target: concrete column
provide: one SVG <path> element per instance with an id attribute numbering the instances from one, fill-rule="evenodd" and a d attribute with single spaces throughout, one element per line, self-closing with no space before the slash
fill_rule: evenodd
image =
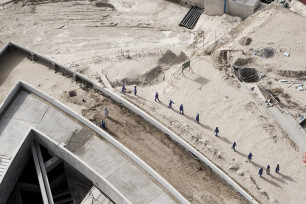
<path id="1" fill-rule="evenodd" d="M 50 204 L 54 204 L 51 191 L 47 175 L 45 167 L 43 160 L 42 153 L 41 155 L 41 150 L 39 144 L 35 142 L 35 146 L 37 151 L 38 158 L 41 169 L 41 171 L 42 173 L 45 186 L 48 198 Z"/>
<path id="2" fill-rule="evenodd" d="M 41 170 L 39 163 L 39 162 L 36 149 L 34 144 L 32 141 L 31 146 L 31 148 L 34 161 L 37 174 L 40 187 L 41 191 L 41 193 L 43 201 L 44 204 L 49 204 L 48 197 L 46 191 L 44 182 Z"/>
<path id="3" fill-rule="evenodd" d="M 14 189 L 14 193 L 17 203 L 18 204 L 23 204 L 23 203 L 20 191 L 19 185 L 17 184 Z"/>
<path id="4" fill-rule="evenodd" d="M 45 164 L 45 168 L 47 173 L 49 172 L 57 166 L 62 162 L 62 160 L 56 156 L 54 156 L 46 162 L 45 162 L 44 166 Z"/>

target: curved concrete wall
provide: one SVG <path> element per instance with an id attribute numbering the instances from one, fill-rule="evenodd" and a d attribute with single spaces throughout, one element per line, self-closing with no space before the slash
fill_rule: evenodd
<path id="1" fill-rule="evenodd" d="M 131 202 L 121 193 L 110 183 L 84 162 L 64 147 L 60 146 L 59 143 L 48 137 L 42 133 L 37 130 L 33 129 L 30 131 L 33 132 L 34 136 L 34 140 L 45 147 L 50 150 L 57 156 L 72 166 L 81 173 L 94 183 L 94 185 L 100 189 L 110 198 L 116 203 L 127 204 L 131 204 Z"/>
<path id="2" fill-rule="evenodd" d="M 199 152 L 173 132 L 160 123 L 148 114 L 143 111 L 125 99 L 111 91 L 100 86 L 86 77 L 67 68 L 64 68 L 75 75 L 79 77 L 83 80 L 86 80 L 86 84 L 92 85 L 95 89 L 100 91 L 104 94 L 110 97 L 130 110 L 140 116 L 160 130 L 165 134 L 182 146 L 188 151 L 190 152 L 211 168 L 211 169 L 228 183 L 247 200 L 251 203 L 257 204 L 258 202 L 249 194 L 235 182 L 225 173 Z M 98 133 L 119 149 L 141 166 L 165 187 L 168 191 L 172 193 L 174 197 L 182 203 L 189 203 L 184 197 L 165 180 L 158 174 L 149 166 L 133 153 L 120 143 L 111 136 L 82 116 L 76 113 L 55 99 L 51 97 L 44 94 L 37 89 L 23 82 L 20 82 L 21 85 L 32 92 L 48 101 L 65 112 L 78 120 L 90 128 Z M 11 44 L 27 52 L 35 53 L 31 51 L 13 43 Z M 52 64 L 58 64 L 44 57 L 43 58 Z M 41 55 L 34 53 L 39 57 Z"/>
<path id="3" fill-rule="evenodd" d="M 51 150 L 58 156 L 74 167 L 80 172 L 82 173 L 89 179 L 99 188 L 104 192 L 115 202 L 119 204 L 131 204 L 131 202 L 109 182 L 105 178 L 101 176 L 84 162 L 75 156 L 66 149 L 59 146 L 57 142 L 46 136 L 37 130 L 29 131 L 25 140 L 20 146 L 19 151 L 15 154 L 14 159 L 10 164 L 8 169 L 6 170 L 5 175 L 2 181 L 0 179 L 0 203 L 5 203 L 19 176 L 27 159 L 29 154 L 26 153 L 34 136 L 38 142 L 46 147 Z M 0 117 L 11 102 L 13 98 L 20 89 L 21 88 L 28 90 L 44 99 L 52 104 L 56 104 L 56 100 L 44 94 L 35 88 L 30 86 L 23 82 L 19 81 L 13 88 L 9 95 L 5 98 L 3 103 L 0 106 Z M 64 106 L 55 106 L 61 109 L 65 112 L 71 110 Z"/>
<path id="4" fill-rule="evenodd" d="M 32 135 L 29 135 L 29 137 L 25 137 L 23 141 L 21 143 L 18 148 L 18 151 L 13 155 L 8 168 L 6 169 L 4 173 L 4 177 L 0 180 L 0 204 L 2 204 L 6 203 L 20 175 L 31 155 L 30 146 L 32 139 Z"/>
<path id="5" fill-rule="evenodd" d="M 185 198 L 171 185 L 153 169 L 143 161 L 136 155 L 119 142 L 106 132 L 85 118 L 81 115 L 75 112 L 57 100 L 50 96 L 46 95 L 34 87 L 24 82 L 20 81 L 20 86 L 26 89 L 42 98 L 69 115 L 79 121 L 85 125 L 89 128 L 96 132 L 105 139 L 126 155 L 145 170 L 147 172 L 155 179 L 165 188 L 181 203 L 189 203 L 189 201 Z M 102 89 L 104 88 L 100 87 L 98 88 Z"/>
<path id="6" fill-rule="evenodd" d="M 222 178 L 228 183 L 237 191 L 251 203 L 257 204 L 257 201 L 235 182 L 226 174 L 215 165 L 208 159 L 203 155 L 196 150 L 190 145 L 173 132 L 157 121 L 152 117 L 123 98 L 112 92 L 106 89 L 101 88 L 97 86 L 94 87 L 99 90 L 121 104 L 142 117 L 147 121 L 166 134 L 173 140 L 177 142 L 207 165 L 217 174 Z"/>

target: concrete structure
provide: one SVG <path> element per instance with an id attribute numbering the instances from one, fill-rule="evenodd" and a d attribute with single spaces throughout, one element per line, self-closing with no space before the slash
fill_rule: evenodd
<path id="1" fill-rule="evenodd" d="M 225 12 L 224 5 L 225 7 L 225 1 L 223 0 L 205 0 L 204 7 L 204 11 L 206 15 L 217 15 L 219 16 L 224 14 Z"/>
<path id="2" fill-rule="evenodd" d="M 197 6 L 201 8 L 204 8 L 204 4 L 205 0 L 177 0 L 178 2 L 187 4 L 188 5 L 193 6 Z"/>
<path id="3" fill-rule="evenodd" d="M 258 7 L 260 1 L 258 0 L 205 0 L 204 4 L 205 14 L 210 15 L 222 15 L 225 13 L 235 16 L 237 16 L 245 18 L 250 15 L 253 14 Z"/>
<path id="4" fill-rule="evenodd" d="M 56 66 L 56 70 L 62 72 L 65 76 L 70 77 L 76 76 L 77 81 L 85 84 L 89 87 L 91 87 L 121 104 L 125 107 L 141 117 L 148 122 L 153 125 L 166 135 L 197 157 L 201 161 L 204 163 L 229 184 L 247 200 L 251 203 L 257 203 L 257 201 L 234 181 L 226 174 L 203 155 L 173 132 L 153 118 L 151 116 L 120 96 L 109 90 L 100 86 L 83 75 L 75 72 L 39 54 L 13 43 L 9 43 L 0 51 L 0 55 L 4 53 L 8 49 L 16 48 L 26 53 L 30 57 L 32 53 L 34 53 L 36 61 L 41 62 L 48 66 L 48 64 L 52 70 Z M 72 117 L 78 120 L 105 138 L 106 140 L 119 149 L 125 154 L 132 159 L 158 181 L 178 200 L 182 203 L 188 203 L 188 201 L 180 194 L 166 181 L 151 168 L 143 162 L 140 162 L 138 157 L 119 143 L 112 137 L 83 117 L 70 110 L 70 109 L 53 98 L 42 93 L 33 87 L 25 83 L 21 82 L 19 85 L 46 100 Z M 3 105 L 0 109 L 0 114 L 8 104 L 11 99 L 16 93 L 19 90 L 14 88 L 7 98 L 8 100 L 4 101 Z M 159 199 L 164 199 L 164 196 Z"/>
<path id="5" fill-rule="evenodd" d="M 0 203 L 5 203 L 15 183 L 27 161 L 30 154 L 30 147 L 33 140 L 43 146 L 75 168 L 93 182 L 95 186 L 103 192 L 116 203 L 160 203 L 160 201 L 167 203 L 176 203 L 169 195 L 167 191 L 156 184 L 159 182 L 143 173 L 140 166 L 134 164 L 134 162 L 147 165 L 134 154 L 133 162 L 121 153 L 130 151 L 120 144 L 116 145 L 121 149 L 119 149 L 99 138 L 100 137 L 104 138 L 105 135 L 101 134 L 97 137 L 95 132 L 81 123 L 76 121 L 64 112 L 74 113 L 75 119 L 81 120 L 86 120 L 52 98 L 45 95 L 41 92 L 27 84 L 19 82 L 12 91 L 0 107 L 0 155 L 6 158 L 10 158 L 9 163 L 5 166 L 3 175 L 0 179 Z M 78 149 L 72 151 L 59 145 L 62 143 L 68 144 L 73 137 L 88 137 L 88 140 L 78 145 Z M 38 169 L 43 169 L 41 164 L 39 164 L 39 153 L 36 153 L 37 145 L 32 146 L 32 152 L 38 155 L 36 166 L 40 176 L 40 184 L 46 184 L 46 174 Z M 175 190 L 176 194 L 171 196 L 181 196 L 177 199 L 182 203 L 188 203 L 188 201 Z M 44 197 L 49 198 L 50 193 L 47 188 L 43 188 L 46 193 Z M 50 103 L 47 103 L 37 95 L 44 97 Z M 154 175 L 154 169 L 149 173 Z M 102 130 L 96 126 L 98 132 Z M 52 104 L 56 104 L 56 109 Z"/>
<path id="6" fill-rule="evenodd" d="M 290 138 L 297 146 L 302 152 L 306 152 L 306 132 L 303 128 L 289 113 L 285 112 L 284 113 L 280 112 L 278 108 L 274 107 L 266 107 L 267 112 L 276 120 L 287 133 Z"/>
<path id="7" fill-rule="evenodd" d="M 258 7 L 259 3 L 259 0 L 227 0 L 226 14 L 227 13 L 231 15 L 238 16 L 244 18 L 248 17 L 249 15 L 253 14 Z"/>
<path id="8" fill-rule="evenodd" d="M 105 195 L 95 187 L 92 187 L 92 188 L 88 193 L 84 199 L 81 204 L 104 204 L 102 203 L 114 204 L 113 202 L 108 200 L 106 196 L 105 198 Z"/>
<path id="9" fill-rule="evenodd" d="M 0 5 L 6 4 L 10 2 L 13 2 L 13 0 L 0 0 Z"/>

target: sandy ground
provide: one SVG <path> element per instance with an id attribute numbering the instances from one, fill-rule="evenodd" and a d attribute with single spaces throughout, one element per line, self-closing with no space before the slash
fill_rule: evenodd
<path id="1" fill-rule="evenodd" d="M 282 87 L 285 93 L 291 95 L 290 101 L 284 100 L 290 113 L 295 117 L 306 113 L 303 109 L 305 98 L 304 93 L 279 82 L 285 76 L 280 76 L 280 71 L 303 71 L 305 62 L 305 18 L 286 9 L 270 6 L 250 17 L 240 24 L 240 19 L 226 16 L 212 17 L 202 15 L 195 29 L 191 31 L 176 26 L 188 11 L 187 7 L 160 0 L 156 1 L 110 1 L 108 6 L 94 6 L 93 2 L 81 1 L 41 4 L 32 4 L 26 3 L 10 4 L 2 7 L 0 27 L 4 32 L 0 32 L 0 46 L 11 40 L 42 53 L 100 82 L 101 73 L 105 74 L 118 93 L 121 83 L 125 82 L 130 92 L 135 84 L 138 88 L 138 98 L 129 93 L 125 97 L 165 124 L 215 163 L 252 194 L 262 203 L 306 203 L 306 197 L 303 186 L 306 182 L 305 165 L 301 163 L 303 153 L 297 151 L 281 128 L 265 111 L 260 104 L 224 67 L 232 65 L 238 58 L 253 58 L 245 66 L 251 65 L 268 76 L 260 82 L 268 88 Z M 201 34 L 204 29 L 204 40 L 207 47 L 215 38 L 220 40 L 220 50 L 230 50 L 226 64 L 222 64 L 210 56 L 194 58 L 191 63 L 193 69 L 185 72 L 185 77 L 172 75 L 181 67 L 181 61 L 193 54 L 203 43 Z M 47 74 L 38 79 L 28 77 L 31 83 L 55 97 L 60 97 L 65 103 L 79 112 L 84 108 L 89 108 L 89 113 L 96 107 L 87 107 L 79 101 L 67 101 L 64 91 L 77 88 L 73 82 L 64 86 L 56 79 Z M 274 57 L 265 59 L 252 55 L 252 51 L 270 46 L 276 51 Z M 17 79 L 20 73 L 7 71 L 9 76 L 6 80 L 7 86 L 1 86 L 0 99 L 6 95 L 14 81 L 10 76 Z M 259 178 L 258 171 L 260 167 L 265 167 L 270 164 L 272 173 Z M 186 196 L 195 203 L 200 202 L 205 192 Z M 242 37 L 249 37 L 253 39 L 249 46 L 244 46 L 238 43 Z M 167 108 L 169 99 L 173 99 L 176 112 Z M 224 202 L 221 197 L 208 197 L 212 203 Z M 158 90 L 162 103 L 154 103 L 154 94 Z M 114 121 L 109 121 L 121 134 L 125 131 Z M 185 115 L 178 114 L 178 107 L 182 103 L 185 107 Z M 129 147 L 135 146 L 126 141 L 127 137 L 116 137 Z M 219 137 L 214 137 L 213 130 L 217 125 L 221 131 Z M 274 170 L 277 163 L 281 165 L 281 174 L 275 174 Z M 251 151 L 254 156 L 253 162 L 248 162 L 246 156 Z M 193 123 L 196 113 L 200 114 L 200 124 Z M 233 141 L 237 143 L 237 153 L 230 148 Z M 101 115 L 90 114 L 89 119 L 100 119 Z M 291 54 L 288 59 L 281 54 L 288 50 Z M 172 184 L 176 187 L 178 181 L 173 180 Z M 34 65 L 31 69 L 40 72 Z M 203 190 L 199 185 L 194 189 Z M 140 140 L 139 144 L 147 144 Z M 97 107 L 104 106 L 101 102 Z M 161 149 L 168 150 L 164 145 Z M 199 178 L 195 174 L 193 179 Z M 60 7 L 61 13 L 57 14 Z M 217 50 L 213 56 L 217 55 Z"/>
<path id="2" fill-rule="evenodd" d="M 106 121 L 107 127 L 107 131 L 119 141 L 135 153 L 153 168 L 189 200 L 193 203 L 247 203 L 244 199 L 221 179 L 208 168 L 196 160 L 191 154 L 187 152 L 155 128 L 133 113 L 115 103 L 108 98 L 100 95 L 91 90 L 87 92 L 83 90 L 74 82 L 70 79 L 57 74 L 42 65 L 33 62 L 23 57 L 22 53 L 17 52 L 12 52 L 1 60 L 0 65 L 0 70 L 7 74 L 5 79 L 0 78 L 1 90 L 0 100 L 1 102 L 15 83 L 20 79 L 29 83 L 61 101 L 71 108 L 79 112 L 94 123 L 98 124 L 102 119 Z M 103 109 L 105 106 L 110 110 L 110 118 L 105 118 Z M 68 91 L 75 90 L 78 95 L 74 97 L 69 97 Z M 82 97 L 86 102 L 81 101 Z"/>
<path id="3" fill-rule="evenodd" d="M 268 89 L 282 89 L 276 94 L 281 100 L 281 102 L 288 112 L 298 121 L 301 115 L 306 115 L 305 92 L 296 90 L 296 84 L 291 86 L 290 82 L 299 81 L 303 84 L 306 80 L 305 64 L 306 60 L 306 41 L 304 32 L 306 31 L 306 19 L 298 14 L 279 7 L 272 6 L 265 9 L 261 12 L 248 19 L 241 25 L 236 28 L 232 33 L 233 37 L 232 41 L 222 46 L 219 50 L 229 50 L 228 64 L 234 64 L 243 67 L 253 67 L 260 71 L 261 74 L 266 76 L 259 82 Z M 267 58 L 254 55 L 255 52 L 264 48 L 270 48 L 274 50 L 274 56 Z M 238 42 L 245 37 L 252 38 L 251 44 L 247 46 L 242 45 Z M 290 53 L 289 57 L 284 56 L 284 52 Z M 288 83 L 281 83 L 280 80 L 288 80 Z"/>
<path id="4" fill-rule="evenodd" d="M 290 9 L 295 12 L 303 16 L 306 16 L 306 9 L 305 4 L 304 4 L 297 0 L 292 0 L 290 4 Z"/>
<path id="5" fill-rule="evenodd" d="M 167 81 L 152 87 L 145 87 L 140 90 L 138 98 L 128 97 L 127 98 L 149 112 L 155 117 L 172 129 L 220 167 L 249 191 L 262 203 L 272 202 L 287 203 L 294 197 L 296 203 L 303 203 L 306 198 L 303 194 L 303 186 L 305 182 L 305 166 L 301 161 L 302 154 L 296 151 L 287 137 L 276 122 L 267 114 L 259 102 L 243 87 L 232 77 L 225 77 L 222 72 L 213 67 L 212 62 L 206 58 L 201 58 L 192 64 L 192 69 L 194 73 L 190 72 L 185 73 L 186 78 L 173 79 L 172 86 Z M 260 167 L 266 167 L 269 163 L 273 171 L 270 176 L 265 174 L 263 178 L 259 178 L 258 171 Z M 153 99 L 155 91 L 159 91 L 162 104 L 155 103 Z M 274 168 L 278 162 L 283 168 L 281 174 L 274 174 Z M 178 110 L 179 104 L 183 104 L 185 108 L 185 115 L 179 115 Z M 171 98 L 175 103 L 175 111 L 169 109 L 167 106 Z M 213 131 L 217 125 L 221 131 L 219 137 L 215 137 Z M 200 125 L 195 124 L 193 121 L 198 112 L 200 115 Z M 253 162 L 248 162 L 246 157 L 250 151 L 254 156 Z M 236 153 L 230 148 L 234 140 L 238 145 Z"/>

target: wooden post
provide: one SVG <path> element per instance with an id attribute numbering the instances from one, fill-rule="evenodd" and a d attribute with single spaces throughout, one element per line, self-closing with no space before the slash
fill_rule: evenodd
<path id="1" fill-rule="evenodd" d="M 33 53 L 31 53 L 31 61 L 35 61 L 35 54 Z"/>

